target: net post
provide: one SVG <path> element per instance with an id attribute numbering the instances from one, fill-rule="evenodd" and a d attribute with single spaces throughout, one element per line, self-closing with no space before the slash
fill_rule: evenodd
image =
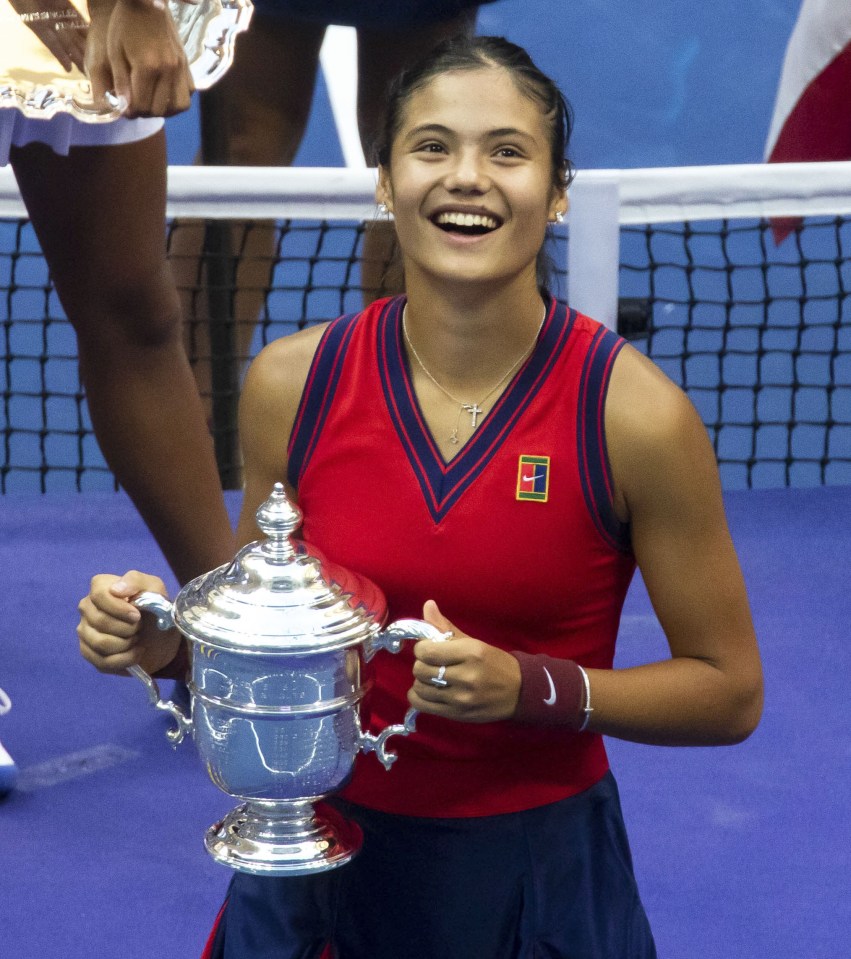
<path id="1" fill-rule="evenodd" d="M 320 61 L 344 162 L 347 168 L 365 169 L 367 164 L 361 143 L 357 120 L 357 34 L 354 27 L 330 25 L 326 31 L 320 52 Z"/>
<path id="2" fill-rule="evenodd" d="M 239 486 L 237 426 L 239 389 L 237 372 L 234 306 L 235 270 L 229 222 L 221 220 L 208 220 L 204 230 L 204 256 L 207 291 L 212 397 L 212 429 L 216 459 L 223 488 L 232 489 Z M 201 158 L 203 164 L 209 166 L 227 166 L 229 159 L 228 141 L 226 136 L 228 104 L 223 90 L 215 86 L 199 94 Z"/>
<path id="3" fill-rule="evenodd" d="M 620 189 L 617 171 L 595 171 L 578 175 L 569 190 L 568 241 L 568 300 L 571 307 L 597 320 L 613 331 L 617 331 L 620 249 Z"/>

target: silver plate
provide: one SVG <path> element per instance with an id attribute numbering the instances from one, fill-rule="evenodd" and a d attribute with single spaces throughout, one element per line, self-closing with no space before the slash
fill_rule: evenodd
<path id="1" fill-rule="evenodd" d="M 15 4 L 21 11 L 14 9 L 9 0 L 0 0 L 0 107 L 15 107 L 29 118 L 46 119 L 58 113 L 69 113 L 81 120 L 95 123 L 110 122 L 121 115 L 118 105 L 110 107 L 93 103 L 90 84 L 84 73 L 73 66 L 68 73 L 39 38 L 31 25 L 47 24 L 53 30 L 85 30 L 86 0 L 67 0 L 67 9 L 61 9 L 62 3 L 55 2 L 41 9 L 39 2 L 28 2 L 26 13 L 21 2 Z M 185 49 L 196 90 L 208 89 L 226 71 L 232 62 L 236 35 L 247 29 L 253 9 L 251 0 L 203 0 L 197 6 L 172 0 L 168 4 Z"/>

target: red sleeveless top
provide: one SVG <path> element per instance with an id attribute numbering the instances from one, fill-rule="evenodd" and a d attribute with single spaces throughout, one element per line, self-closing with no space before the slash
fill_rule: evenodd
<path id="1" fill-rule="evenodd" d="M 462 451 L 447 465 L 435 446 L 418 407 L 404 353 L 401 323 L 404 298 L 378 301 L 362 313 L 339 318 L 327 327 L 313 361 L 289 443 L 289 475 L 304 513 L 303 536 L 333 560 L 372 579 L 386 594 L 391 618 L 421 617 L 424 600 L 434 598 L 444 614 L 468 634 L 498 647 L 573 659 L 585 667 L 611 668 L 621 608 L 635 567 L 627 530 L 614 514 L 603 423 L 604 401 L 612 365 L 624 341 L 591 320 L 552 300 L 536 346 Z M 370 755 L 359 755 L 345 798 L 384 811 L 420 816 L 451 817 L 506 813 L 559 800 L 592 786 L 609 769 L 602 736 L 515 723 L 465 724 L 420 713 L 415 734 L 389 742 L 400 757 L 388 772 Z M 363 725 L 373 731 L 403 720 L 411 681 L 412 656 L 408 648 L 396 656 L 381 651 L 372 661 L 374 685 L 364 704 Z"/>

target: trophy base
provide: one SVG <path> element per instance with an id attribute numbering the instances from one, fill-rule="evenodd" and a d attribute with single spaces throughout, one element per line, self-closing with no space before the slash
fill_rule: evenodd
<path id="1" fill-rule="evenodd" d="M 362 843 L 361 829 L 325 805 L 318 811 L 310 801 L 268 801 L 260 800 L 247 803 L 237 808 L 207 830 L 204 845 L 215 860 L 235 870 L 252 874 L 274 876 L 296 876 L 322 872 L 337 868 L 350 861 L 358 852 Z"/>

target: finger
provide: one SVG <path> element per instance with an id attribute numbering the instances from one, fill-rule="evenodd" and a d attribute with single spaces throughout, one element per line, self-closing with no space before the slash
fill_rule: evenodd
<path id="1" fill-rule="evenodd" d="M 408 692 L 408 701 L 411 706 L 419 711 L 433 715 L 451 717 L 453 713 L 453 708 L 449 702 L 435 695 L 438 691 L 434 688 L 430 689 L 420 684 L 415 684 Z"/>
<path id="2" fill-rule="evenodd" d="M 172 76 L 163 76 L 153 83 L 149 108 L 149 112 L 154 116 L 171 116 L 174 112 L 173 105 L 175 97 L 174 83 Z"/>
<path id="3" fill-rule="evenodd" d="M 423 609 L 423 619 L 427 622 L 443 632 L 458 632 L 452 622 L 442 614 L 435 600 L 430 599 L 425 602 Z"/>
<path id="4" fill-rule="evenodd" d="M 135 640 L 136 636 L 123 637 L 110 632 L 103 632 L 97 629 L 93 623 L 83 618 L 79 623 L 76 631 L 80 644 L 81 652 L 89 651 L 92 655 L 100 660 L 104 660 L 117 655 L 124 655 L 132 651 L 137 644 Z"/>
<path id="5" fill-rule="evenodd" d="M 58 32 L 46 30 L 38 35 L 42 42 L 48 49 L 52 55 L 56 58 L 66 72 L 70 72 L 72 68 L 72 62 L 61 40 Z"/>
<path id="6" fill-rule="evenodd" d="M 114 82 L 114 94 L 126 104 L 125 114 L 131 117 L 136 115 L 133 100 L 133 92 L 129 64 L 123 56 L 118 56 L 111 60 L 112 77 Z"/>
<path id="7" fill-rule="evenodd" d="M 132 602 L 141 592 L 150 591 L 166 596 L 167 592 L 164 585 L 160 579 L 134 571 L 129 571 L 120 578 L 113 575 L 100 574 L 92 579 L 89 596 L 82 601 L 79 608 L 82 614 L 86 603 L 90 602 L 96 611 L 103 615 L 133 626 L 139 623 L 141 616 L 140 610 Z"/>
<path id="8" fill-rule="evenodd" d="M 112 655 L 103 655 L 81 638 L 80 643 L 80 655 L 100 672 L 112 674 L 124 674 L 130 666 L 137 665 L 141 656 L 141 650 L 135 646 L 128 650 Z"/>
<path id="9" fill-rule="evenodd" d="M 100 105 L 104 103 L 107 92 L 114 90 L 116 85 L 111 71 L 105 64 L 101 64 L 96 67 L 91 67 L 88 72 L 89 79 L 91 84 L 93 101 L 96 104 Z"/>
<path id="10" fill-rule="evenodd" d="M 115 596 L 130 599 L 142 592 L 155 592 L 167 597 L 167 590 L 162 580 L 157 577 L 134 570 L 129 570 L 121 577 L 109 577 L 110 582 L 109 591 Z"/>
<path id="11" fill-rule="evenodd" d="M 412 670 L 414 679 L 425 685 L 430 685 L 433 689 L 446 688 L 443 683 L 451 684 L 452 680 L 451 669 L 454 664 L 442 663 L 427 663 L 422 660 L 415 660 Z M 443 681 L 436 684 L 432 682 L 433 679 Z"/>
<path id="12" fill-rule="evenodd" d="M 172 106 L 174 113 L 184 112 L 189 109 L 191 102 L 191 98 L 195 88 L 193 79 L 188 64 L 184 61 L 184 65 L 176 85 Z"/>
<path id="13" fill-rule="evenodd" d="M 137 608 L 125 600 L 87 596 L 82 599 L 77 607 L 82 621 L 89 624 L 95 631 L 128 639 L 139 631 L 142 615 Z"/>
<path id="14" fill-rule="evenodd" d="M 81 25 L 79 28 L 75 28 L 72 32 L 71 43 L 69 53 L 71 59 L 74 64 L 81 72 L 85 73 L 85 54 L 87 29 Z"/>
<path id="15" fill-rule="evenodd" d="M 460 639 L 438 640 L 421 640 L 416 643 L 413 648 L 415 663 L 421 663 L 430 669 L 432 673 L 441 665 L 448 667 L 460 665 L 468 658 L 467 641 L 467 636 Z"/>

